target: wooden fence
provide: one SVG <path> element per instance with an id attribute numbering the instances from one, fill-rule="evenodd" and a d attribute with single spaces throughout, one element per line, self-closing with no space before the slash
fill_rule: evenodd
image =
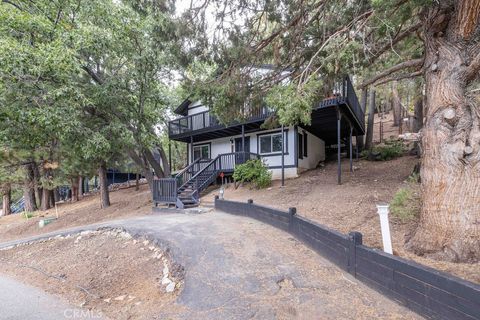
<path id="1" fill-rule="evenodd" d="M 480 318 L 480 285 L 459 278 L 454 276 L 384 252 L 362 245 L 362 234 L 355 232 L 345 235 L 297 215 L 294 207 L 287 212 L 254 204 L 252 200 L 245 203 L 217 199 L 215 201 L 215 208 L 224 212 L 253 218 L 269 224 L 290 233 L 321 255 L 369 286 L 399 302 L 416 312 L 428 318 L 447 320 L 466 319 L 471 320 Z"/>

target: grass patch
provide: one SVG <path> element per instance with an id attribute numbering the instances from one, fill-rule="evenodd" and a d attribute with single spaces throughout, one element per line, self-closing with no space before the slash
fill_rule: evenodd
<path id="1" fill-rule="evenodd" d="M 392 215 L 399 219 L 403 222 L 407 222 L 413 219 L 419 215 L 421 206 L 420 191 L 418 181 L 418 177 L 412 176 L 407 179 L 408 185 L 405 187 L 398 190 L 394 196 L 390 204 L 390 208 Z"/>

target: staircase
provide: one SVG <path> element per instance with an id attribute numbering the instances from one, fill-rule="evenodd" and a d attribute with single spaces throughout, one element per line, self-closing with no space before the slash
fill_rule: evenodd
<path id="1" fill-rule="evenodd" d="M 179 208 L 184 208 L 197 206 L 200 201 L 200 195 L 208 186 L 214 182 L 221 172 L 228 173 L 233 173 L 235 166 L 243 163 L 251 159 L 256 159 L 260 157 L 256 154 L 248 152 L 237 152 L 235 153 L 229 153 L 218 155 L 214 160 L 206 159 L 199 159 L 195 161 L 178 173 L 174 178 L 160 179 L 154 181 L 153 196 L 153 200 L 156 206 L 161 203 L 172 204 Z"/>

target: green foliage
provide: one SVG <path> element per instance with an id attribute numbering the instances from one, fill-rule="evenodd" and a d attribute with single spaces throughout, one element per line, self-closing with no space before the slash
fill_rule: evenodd
<path id="1" fill-rule="evenodd" d="M 386 161 L 394 159 L 403 155 L 406 150 L 402 140 L 392 139 L 391 140 L 387 140 L 383 143 L 374 146 L 371 151 L 367 150 L 362 151 L 361 156 L 365 157 L 369 160 L 378 161 Z"/>
<path id="2" fill-rule="evenodd" d="M 294 83 L 285 84 L 278 84 L 271 88 L 266 98 L 267 105 L 277 111 L 280 124 L 288 125 L 301 124 L 309 125 L 311 122 L 311 112 L 314 104 L 318 99 L 320 86 L 320 82 L 312 79 L 303 86 L 300 87 Z"/>
<path id="3" fill-rule="evenodd" d="M 234 171 L 233 178 L 238 182 L 251 182 L 255 188 L 259 189 L 269 187 L 271 183 L 272 176 L 266 165 L 259 159 L 249 160 L 243 164 L 236 166 Z"/>
<path id="4" fill-rule="evenodd" d="M 419 187 L 418 183 L 414 182 L 409 182 L 407 187 L 402 188 L 396 192 L 390 204 L 390 207 L 392 215 L 400 219 L 403 223 L 411 220 L 418 216 L 420 212 L 421 202 L 420 196 Z"/>

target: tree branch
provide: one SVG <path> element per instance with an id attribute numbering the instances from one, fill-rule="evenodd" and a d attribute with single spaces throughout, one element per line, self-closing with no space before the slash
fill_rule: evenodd
<path id="1" fill-rule="evenodd" d="M 404 79 L 412 78 L 420 76 L 424 75 L 423 74 L 423 70 L 419 70 L 411 73 L 406 74 L 402 74 L 394 77 L 390 77 L 376 83 L 374 84 L 377 86 L 382 85 L 388 83 L 392 81 L 398 81 Z"/>
<path id="2" fill-rule="evenodd" d="M 393 46 L 407 37 L 412 33 L 417 31 L 422 25 L 421 21 L 411 26 L 402 32 L 397 34 L 391 41 L 385 44 L 385 45 L 374 52 L 371 62 L 373 62 L 385 52 L 390 49 L 394 47 Z"/>
<path id="3" fill-rule="evenodd" d="M 87 66 L 82 66 L 82 69 L 86 71 L 90 76 L 97 84 L 102 85 L 104 83 L 103 78 L 102 80 L 98 74 L 97 74 Z"/>
<path id="4" fill-rule="evenodd" d="M 363 82 L 359 87 L 364 88 L 369 85 L 373 84 L 379 80 L 391 75 L 392 74 L 398 71 L 409 68 L 414 67 L 419 67 L 423 65 L 424 59 L 425 58 L 419 58 L 421 59 L 416 59 L 410 60 L 400 63 L 385 70 L 374 77 L 368 80 Z"/>

